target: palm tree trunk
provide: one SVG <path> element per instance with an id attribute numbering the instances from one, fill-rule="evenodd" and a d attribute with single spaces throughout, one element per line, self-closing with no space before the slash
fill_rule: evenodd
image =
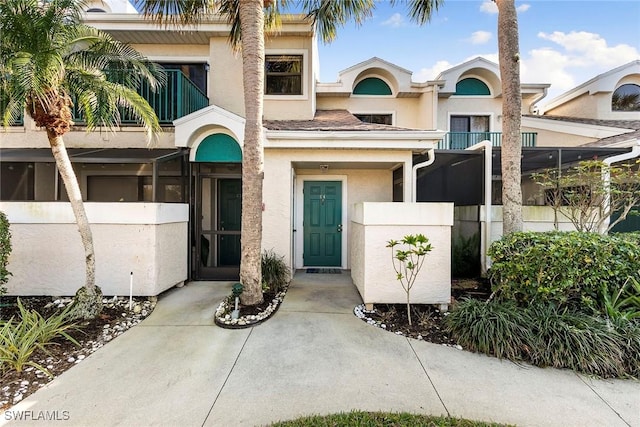
<path id="1" fill-rule="evenodd" d="M 262 127 L 264 68 L 264 16 L 262 0 L 241 0 L 239 4 L 240 19 L 242 35 L 242 51 L 245 117 L 246 121 L 245 126 L 242 167 L 242 198 L 240 279 L 245 288 L 240 298 L 243 305 L 255 305 L 263 302 L 261 264 L 263 164 Z"/>
<path id="2" fill-rule="evenodd" d="M 56 164 L 65 186 L 70 203 L 74 214 L 85 252 L 85 268 L 86 272 L 85 285 L 78 290 L 75 302 L 77 309 L 77 317 L 88 319 L 96 317 L 102 309 L 102 294 L 100 288 L 95 285 L 95 258 L 92 234 L 84 206 L 81 193 L 76 176 L 66 150 L 62 136 L 48 130 L 47 132 L 49 141 Z"/>
<path id="3" fill-rule="evenodd" d="M 498 29 L 499 63 L 501 76 L 503 104 L 502 110 L 503 120 L 502 130 L 503 134 L 501 151 L 503 203 L 503 235 L 523 230 L 522 209 L 521 168 L 521 121 L 522 101 L 520 83 L 520 73 L 518 27 L 517 15 L 514 0 L 496 0 L 498 11 Z"/>

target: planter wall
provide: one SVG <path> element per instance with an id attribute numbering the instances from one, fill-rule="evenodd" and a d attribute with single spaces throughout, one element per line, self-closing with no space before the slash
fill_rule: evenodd
<path id="1" fill-rule="evenodd" d="M 360 203 L 355 205 L 354 214 L 351 224 L 351 272 L 352 278 L 365 304 L 369 305 L 379 303 L 406 303 L 406 295 L 396 278 L 396 274 L 392 266 L 392 250 L 385 246 L 390 239 L 399 240 L 409 234 L 425 234 L 434 248 L 426 257 L 426 261 L 411 291 L 411 303 L 446 305 L 450 303 L 451 293 L 451 231 L 453 223 L 453 203 Z"/>
<path id="2" fill-rule="evenodd" d="M 188 276 L 188 204 L 142 203 L 89 203 L 85 204 L 93 234 L 96 259 L 96 284 L 101 287 L 104 295 L 129 295 L 130 273 L 133 272 L 133 294 L 143 296 L 156 295 L 173 286 L 184 283 Z M 84 251 L 69 202 L 0 202 L 0 210 L 6 213 L 10 222 L 13 249 L 9 259 L 8 269 L 13 274 L 7 284 L 8 295 L 74 295 L 77 289 L 84 285 L 85 275 Z"/>

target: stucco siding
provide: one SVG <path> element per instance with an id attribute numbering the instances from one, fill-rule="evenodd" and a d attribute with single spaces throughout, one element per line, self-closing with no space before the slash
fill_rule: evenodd
<path id="1" fill-rule="evenodd" d="M 131 272 L 133 272 L 133 295 L 155 295 L 187 279 L 188 229 L 188 206 L 180 204 L 173 205 L 140 203 L 85 203 L 93 235 L 96 260 L 96 284 L 101 287 L 104 295 L 128 295 Z M 69 203 L 53 202 L 1 202 L 0 210 L 6 212 L 11 224 L 13 250 L 9 259 L 8 269 L 13 273 L 7 285 L 9 295 L 73 295 L 84 283 L 85 274 L 84 251 Z"/>

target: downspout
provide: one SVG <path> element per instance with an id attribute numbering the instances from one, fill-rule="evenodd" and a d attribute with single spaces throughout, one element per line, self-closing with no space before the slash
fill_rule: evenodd
<path id="1" fill-rule="evenodd" d="M 488 140 L 484 140 L 467 148 L 467 150 L 473 150 L 484 149 L 484 189 L 485 222 L 484 249 L 481 261 L 482 273 L 486 273 L 491 263 L 490 259 L 486 253 L 491 242 L 492 216 L 492 142 Z M 482 251 L 482 245 L 481 243 L 481 253 Z"/>
<path id="2" fill-rule="evenodd" d="M 604 212 L 608 212 L 610 207 L 610 167 L 613 163 L 617 163 L 623 161 L 640 157 L 640 139 L 636 139 L 635 144 L 629 152 L 607 158 L 602 161 L 606 165 L 603 169 L 602 174 L 602 178 L 604 182 L 605 191 L 604 206 Z M 610 216 L 608 216 L 606 220 L 601 224 L 600 230 L 600 234 L 604 234 L 606 231 L 610 223 Z"/>
<path id="3" fill-rule="evenodd" d="M 413 166 L 412 171 L 412 191 L 411 202 L 415 203 L 417 199 L 417 170 L 426 167 L 434 163 L 435 159 L 435 148 L 430 148 L 427 152 L 427 160 L 423 162 L 417 164 Z"/>

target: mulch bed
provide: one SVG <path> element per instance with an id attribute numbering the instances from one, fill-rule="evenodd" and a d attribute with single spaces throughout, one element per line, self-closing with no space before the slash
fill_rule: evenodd
<path id="1" fill-rule="evenodd" d="M 79 322 L 78 329 L 67 332 L 80 343 L 79 347 L 67 340 L 59 339 L 46 347 L 46 352 L 37 349 L 31 359 L 45 368 L 52 374 L 53 378 L 30 366 L 26 366 L 21 373 L 10 371 L 0 372 L 0 410 L 6 409 L 28 396 L 74 365 L 79 363 L 92 353 L 148 316 L 155 306 L 155 299 L 135 298 L 132 311 L 128 309 L 128 298 L 105 298 L 103 311 L 97 319 Z M 57 312 L 70 302 L 70 298 L 57 298 L 37 296 L 20 297 L 25 308 L 36 310 L 46 318 Z M 0 319 L 7 320 L 12 317 L 19 320 L 19 311 L 16 303 L 17 297 L 3 296 L 0 300 Z"/>

